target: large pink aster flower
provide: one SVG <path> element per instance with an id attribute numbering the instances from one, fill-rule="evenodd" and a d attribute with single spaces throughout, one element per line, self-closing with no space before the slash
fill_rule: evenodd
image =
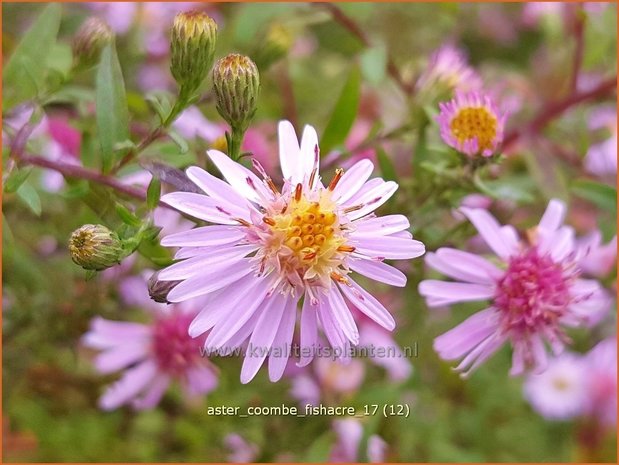
<path id="1" fill-rule="evenodd" d="M 83 336 L 82 343 L 87 347 L 100 351 L 94 360 L 94 365 L 98 372 L 105 374 L 125 370 L 123 376 L 108 388 L 99 401 L 100 407 L 105 410 L 112 410 L 127 404 L 138 410 L 154 408 L 168 387 L 173 380 L 180 382 L 185 392 L 192 397 L 206 394 L 217 387 L 218 378 L 215 366 L 202 356 L 200 340 L 191 338 L 187 333 L 188 327 L 196 313 L 187 304 L 168 306 L 149 301 L 148 308 L 155 315 L 151 324 L 107 320 L 98 316 L 92 320 L 90 331 Z M 143 287 L 141 295 L 147 295 L 145 282 L 140 280 Z"/>
<path id="2" fill-rule="evenodd" d="M 167 236 L 161 241 L 164 246 L 180 247 L 176 257 L 183 260 L 161 271 L 159 280 L 182 281 L 168 295 L 168 301 L 179 302 L 205 295 L 209 301 L 188 329 L 192 336 L 198 336 L 211 329 L 205 344 L 205 349 L 226 352 L 240 346 L 250 338 L 241 374 L 241 382 L 249 382 L 269 355 L 269 376 L 272 381 L 280 380 L 287 362 L 297 316 L 297 305 L 303 300 L 300 321 L 301 350 L 311 352 L 316 345 L 318 326 L 322 328 L 332 346 L 343 350 L 347 345 L 359 343 L 359 333 L 346 300 L 383 327 L 392 330 L 396 324 L 388 311 L 350 276 L 351 270 L 390 285 L 404 286 L 407 278 L 400 271 L 385 263 L 384 259 L 410 259 L 424 254 L 424 244 L 411 238 L 408 219 L 401 215 L 376 216 L 372 213 L 390 198 L 398 187 L 396 183 L 376 178 L 368 180 L 374 166 L 367 160 L 360 160 L 345 173 L 339 169 L 326 187 L 318 176 L 319 154 L 317 134 L 311 126 L 305 127 L 300 147 L 291 123 L 284 121 L 279 124 L 280 161 L 285 183 L 280 191 L 256 161 L 254 165 L 262 178 L 220 152 L 212 150 L 207 153 L 227 181 L 223 181 L 196 166 L 187 169 L 187 176 L 204 191 L 204 195 L 181 192 L 168 194 L 161 199 L 186 214 L 214 224 Z"/>
<path id="3" fill-rule="evenodd" d="M 436 338 L 434 347 L 442 358 L 448 360 L 462 359 L 456 370 L 468 374 L 486 360 L 507 341 L 513 345 L 513 362 L 510 375 L 521 374 L 526 368 L 533 367 L 535 372 L 542 372 L 548 363 L 545 342 L 549 344 L 555 354 L 559 354 L 568 340 L 562 327 L 587 324 L 591 318 L 598 320 L 600 312 L 607 311 L 610 303 L 607 295 L 597 281 L 579 279 L 578 256 L 572 228 L 562 225 L 566 209 L 564 203 L 552 199 L 537 228 L 528 232 L 528 242 L 520 241 L 514 228 L 500 225 L 486 210 L 461 208 L 462 213 L 472 222 L 485 242 L 497 255 L 500 263 L 492 262 L 480 256 L 444 247 L 426 256 L 426 263 L 436 270 L 461 282 L 447 282 L 435 280 L 426 280 L 420 283 L 419 291 L 427 300 L 429 306 L 434 307 L 467 301 L 488 300 L 492 303 L 488 308 L 473 315 L 455 328 Z"/>

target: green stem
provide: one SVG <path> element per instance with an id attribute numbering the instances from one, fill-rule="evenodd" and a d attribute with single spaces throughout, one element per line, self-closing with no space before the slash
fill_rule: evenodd
<path id="1" fill-rule="evenodd" d="M 232 125 L 231 129 L 231 133 L 227 134 L 228 154 L 232 160 L 237 161 L 240 159 L 241 149 L 245 131 L 244 129 Z"/>

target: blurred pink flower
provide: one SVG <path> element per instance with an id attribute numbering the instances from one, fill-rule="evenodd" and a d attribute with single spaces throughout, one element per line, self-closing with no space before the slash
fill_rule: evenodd
<path id="1" fill-rule="evenodd" d="M 501 113 L 489 96 L 479 92 L 464 93 L 456 92 L 455 98 L 448 102 L 439 103 L 440 113 L 437 118 L 440 128 L 441 137 L 446 144 L 469 156 L 474 156 L 480 154 L 486 157 L 493 155 L 502 141 L 506 117 L 506 113 Z"/>
<path id="2" fill-rule="evenodd" d="M 379 324 L 391 331 L 395 326 L 393 318 L 383 306 L 348 275 L 352 271 L 391 285 L 404 286 L 407 278 L 400 271 L 384 263 L 383 259 L 407 259 L 421 256 L 425 250 L 421 242 L 412 240 L 408 219 L 401 215 L 377 217 L 372 213 L 393 195 L 398 185 L 378 178 L 367 181 L 374 166 L 367 160 L 358 161 L 345 175 L 340 169 L 326 188 L 318 175 L 319 153 L 317 134 L 311 126 L 306 125 L 300 145 L 292 125 L 285 121 L 279 124 L 280 161 L 285 181 L 281 193 L 259 163 L 253 163 L 263 179 L 221 152 L 211 149 L 207 154 L 228 182 L 223 181 L 198 167 L 189 167 L 186 174 L 206 195 L 178 192 L 165 195 L 162 199 L 182 212 L 215 224 L 168 236 L 161 241 L 164 246 L 182 247 L 176 257 L 186 259 L 161 271 L 159 279 L 163 281 L 182 281 L 167 295 L 170 302 L 181 302 L 199 296 L 208 296 L 208 304 L 189 327 L 191 336 L 198 336 L 212 329 L 205 343 L 206 351 L 230 350 L 241 345 L 250 336 L 250 346 L 259 349 L 247 351 L 241 372 L 241 382 L 246 383 L 254 377 L 268 356 L 270 380 L 280 380 L 287 363 L 300 299 L 304 295 L 301 317 L 301 347 L 311 347 L 317 342 L 319 322 L 332 347 L 344 348 L 348 343 L 359 344 L 359 331 L 345 299 Z"/>
<path id="3" fill-rule="evenodd" d="M 217 373 L 215 368 L 200 352 L 203 339 L 192 339 L 187 332 L 188 327 L 195 314 L 189 305 L 168 306 L 151 302 L 148 305 L 154 317 L 150 324 L 114 321 L 96 317 L 92 320 L 90 331 L 83 336 L 82 341 L 84 346 L 100 351 L 94 360 L 94 366 L 99 373 L 106 374 L 123 371 L 122 377 L 108 388 L 98 402 L 103 410 L 113 410 L 127 403 L 136 409 L 151 409 L 158 403 L 165 391 L 173 380 L 180 382 L 186 394 L 193 397 L 207 394 L 217 386 Z M 148 295 L 145 286 L 143 294 Z"/>
<path id="4" fill-rule="evenodd" d="M 617 350 L 615 337 L 611 337 L 599 343 L 588 353 L 584 355 L 565 353 L 549 362 L 548 369 L 543 373 L 529 375 L 524 386 L 524 396 L 538 413 L 550 420 L 562 420 L 585 416 L 595 418 L 602 424 L 609 426 L 616 425 L 617 419 Z"/>
<path id="5" fill-rule="evenodd" d="M 360 462 L 363 458 L 359 452 L 360 447 L 363 434 L 363 426 L 359 420 L 350 418 L 352 419 L 333 420 L 333 428 L 337 437 L 337 441 L 333 447 L 329 459 L 330 463 Z M 373 463 L 379 463 L 385 460 L 387 449 L 387 443 L 377 435 L 371 435 L 368 439 L 367 448 L 365 452 L 368 462 Z"/>
<path id="6" fill-rule="evenodd" d="M 590 146 L 584 161 L 585 167 L 590 173 L 595 175 L 612 183 L 616 183 L 617 165 L 617 117 L 616 108 L 612 107 L 602 107 L 591 113 L 589 124 L 589 128 L 593 131 L 604 129 L 609 131 L 610 137 L 603 141 Z"/>
<path id="7" fill-rule="evenodd" d="M 578 241 L 578 246 L 582 249 L 579 265 L 584 274 L 600 278 L 608 276 L 616 265 L 617 251 L 617 238 L 616 234 L 607 244 L 602 244 L 602 236 L 600 230 L 596 230 Z"/>
<path id="8" fill-rule="evenodd" d="M 227 458 L 229 463 L 253 463 L 258 455 L 258 447 L 254 444 L 249 442 L 237 433 L 229 433 L 224 439 L 224 444 L 231 452 Z"/>
<path id="9" fill-rule="evenodd" d="M 599 318 L 601 313 L 608 311 L 610 300 L 597 281 L 581 279 L 573 228 L 562 225 L 567 206 L 557 200 L 551 200 L 536 230 L 529 232 L 529 243 L 520 242 L 514 227 L 502 226 L 486 210 L 462 208 L 462 212 L 474 225 L 484 240 L 502 262 L 501 268 L 480 256 L 453 249 L 443 248 L 426 256 L 427 265 L 448 276 L 463 282 L 446 282 L 435 280 L 425 280 L 420 283 L 419 290 L 431 308 L 460 302 L 490 300 L 490 307 L 473 315 L 458 326 L 435 339 L 434 348 L 444 360 L 462 360 L 456 369 L 466 376 L 491 356 L 507 341 L 513 346 L 513 361 L 510 375 L 519 375 L 531 366 L 538 373 L 545 370 L 547 363 L 546 342 L 550 345 L 555 355 L 559 354 L 569 340 L 561 327 L 586 325 Z"/>
<path id="10" fill-rule="evenodd" d="M 589 353 L 585 355 L 586 370 L 582 379 L 585 385 L 585 389 L 588 394 L 585 407 L 585 414 L 597 418 L 602 424 L 611 425 L 617 425 L 617 342 L 616 337 L 610 337 L 597 344 Z"/>
<path id="11" fill-rule="evenodd" d="M 446 87 L 451 90 L 457 90 L 467 92 L 481 89 L 482 85 L 482 80 L 478 73 L 469 65 L 467 56 L 464 50 L 451 43 L 446 43 L 433 52 L 427 65 L 417 81 L 416 86 L 418 90 L 427 89 L 437 85 Z"/>
<path id="12" fill-rule="evenodd" d="M 548 364 L 548 368 L 542 374 L 529 374 L 524 385 L 524 396 L 536 411 L 544 417 L 551 420 L 564 420 L 574 418 L 582 413 L 587 396 L 583 379 L 585 375 L 585 365 L 581 356 L 566 352 L 556 358 L 551 359 Z"/>

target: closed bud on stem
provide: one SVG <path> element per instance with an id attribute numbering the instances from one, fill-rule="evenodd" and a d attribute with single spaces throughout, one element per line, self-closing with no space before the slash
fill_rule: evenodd
<path id="1" fill-rule="evenodd" d="M 103 49 L 106 45 L 112 42 L 114 38 L 114 34 L 108 24 L 96 17 L 90 17 L 81 25 L 73 39 L 72 46 L 72 50 L 74 62 L 74 67 L 81 68 L 88 68 L 97 64 Z"/>
<path id="2" fill-rule="evenodd" d="M 290 30 L 278 23 L 274 23 L 269 28 L 264 39 L 256 50 L 255 57 L 255 61 L 260 70 L 264 70 L 279 60 L 286 56 L 293 42 L 293 37 Z"/>
<path id="3" fill-rule="evenodd" d="M 159 281 L 159 272 L 154 272 L 151 276 L 148 281 L 148 289 L 149 295 L 154 302 L 163 303 L 171 303 L 167 300 L 167 296 L 172 289 L 182 281 Z"/>
<path id="4" fill-rule="evenodd" d="M 246 56 L 237 54 L 231 54 L 217 61 L 213 69 L 213 81 L 216 97 L 218 113 L 230 124 L 233 130 L 244 132 L 247 128 L 256 111 L 260 84 L 258 69 L 253 61 Z"/>
<path id="5" fill-rule="evenodd" d="M 197 90 L 205 78 L 213 64 L 217 35 L 217 24 L 205 13 L 193 11 L 176 14 L 171 33 L 171 73 L 181 88 L 181 91 L 190 94 Z"/>
<path id="6" fill-rule="evenodd" d="M 117 234 L 104 226 L 100 225 L 86 224 L 74 231 L 70 237 L 69 248 L 72 260 L 86 270 L 102 270 L 118 264 L 124 256 L 124 252 L 122 243 Z"/>

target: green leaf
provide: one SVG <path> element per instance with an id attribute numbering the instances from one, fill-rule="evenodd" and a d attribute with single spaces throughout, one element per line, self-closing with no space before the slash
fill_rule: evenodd
<path id="1" fill-rule="evenodd" d="M 615 188 L 608 185 L 585 179 L 576 180 L 572 185 L 571 189 L 574 194 L 595 204 L 602 210 L 607 210 L 612 212 L 616 212 L 617 206 L 617 192 Z"/>
<path id="2" fill-rule="evenodd" d="M 96 76 L 96 118 L 101 151 L 103 172 L 108 172 L 114 164 L 114 149 L 117 143 L 123 142 L 129 138 L 128 127 L 128 110 L 124 82 L 116 51 L 115 45 L 111 43 L 105 47 L 102 53 Z"/>
<path id="3" fill-rule="evenodd" d="M 4 187 L 4 191 L 7 193 L 12 193 L 16 192 L 19 188 L 26 180 L 30 174 L 32 170 L 32 168 L 15 169 L 8 177 L 5 182 Z"/>
<path id="4" fill-rule="evenodd" d="M 474 177 L 474 182 L 476 186 L 483 193 L 495 199 L 502 200 L 509 200 L 521 203 L 532 203 L 535 199 L 533 194 L 536 188 L 535 183 L 531 177 L 527 175 L 507 177 L 497 180 L 482 180 L 477 172 Z"/>
<path id="5" fill-rule="evenodd" d="M 189 147 L 187 142 L 184 138 L 174 131 L 170 130 L 168 133 L 169 137 L 176 143 L 179 148 L 181 154 L 185 154 L 189 151 Z"/>
<path id="6" fill-rule="evenodd" d="M 361 70 L 364 77 L 369 83 L 376 85 L 380 84 L 384 80 L 385 76 L 387 61 L 387 52 L 384 45 L 377 45 L 363 51 L 360 55 Z"/>
<path id="7" fill-rule="evenodd" d="M 16 192 L 18 196 L 30 209 L 35 215 L 40 216 L 42 211 L 41 202 L 39 195 L 35 188 L 31 185 L 27 183 L 23 183 L 20 187 Z"/>
<path id="8" fill-rule="evenodd" d="M 149 210 L 153 210 L 157 207 L 159 200 L 161 192 L 161 185 L 160 181 L 157 177 L 153 176 L 148 186 L 147 191 L 147 207 Z"/>
<path id="9" fill-rule="evenodd" d="M 356 65 L 351 71 L 347 80 L 331 114 L 330 119 L 323 133 L 320 144 L 323 153 L 327 153 L 336 146 L 344 142 L 355 120 L 359 104 L 361 85 L 361 73 Z"/>
<path id="10" fill-rule="evenodd" d="M 376 152 L 377 154 L 377 158 L 382 175 L 385 180 L 397 180 L 397 176 L 395 168 L 392 161 L 382 148 L 377 148 Z"/>
<path id="11" fill-rule="evenodd" d="M 118 215 L 122 221 L 126 224 L 130 226 L 136 227 L 140 227 L 142 224 L 141 220 L 137 217 L 131 212 L 123 205 L 117 202 L 115 207 Z"/>
<path id="12" fill-rule="evenodd" d="M 45 79 L 49 55 L 55 45 L 61 18 L 61 5 L 57 3 L 51 3 L 43 11 L 16 47 L 3 70 L 3 105 L 5 111 L 17 104 L 37 96 L 40 92 Z"/>

